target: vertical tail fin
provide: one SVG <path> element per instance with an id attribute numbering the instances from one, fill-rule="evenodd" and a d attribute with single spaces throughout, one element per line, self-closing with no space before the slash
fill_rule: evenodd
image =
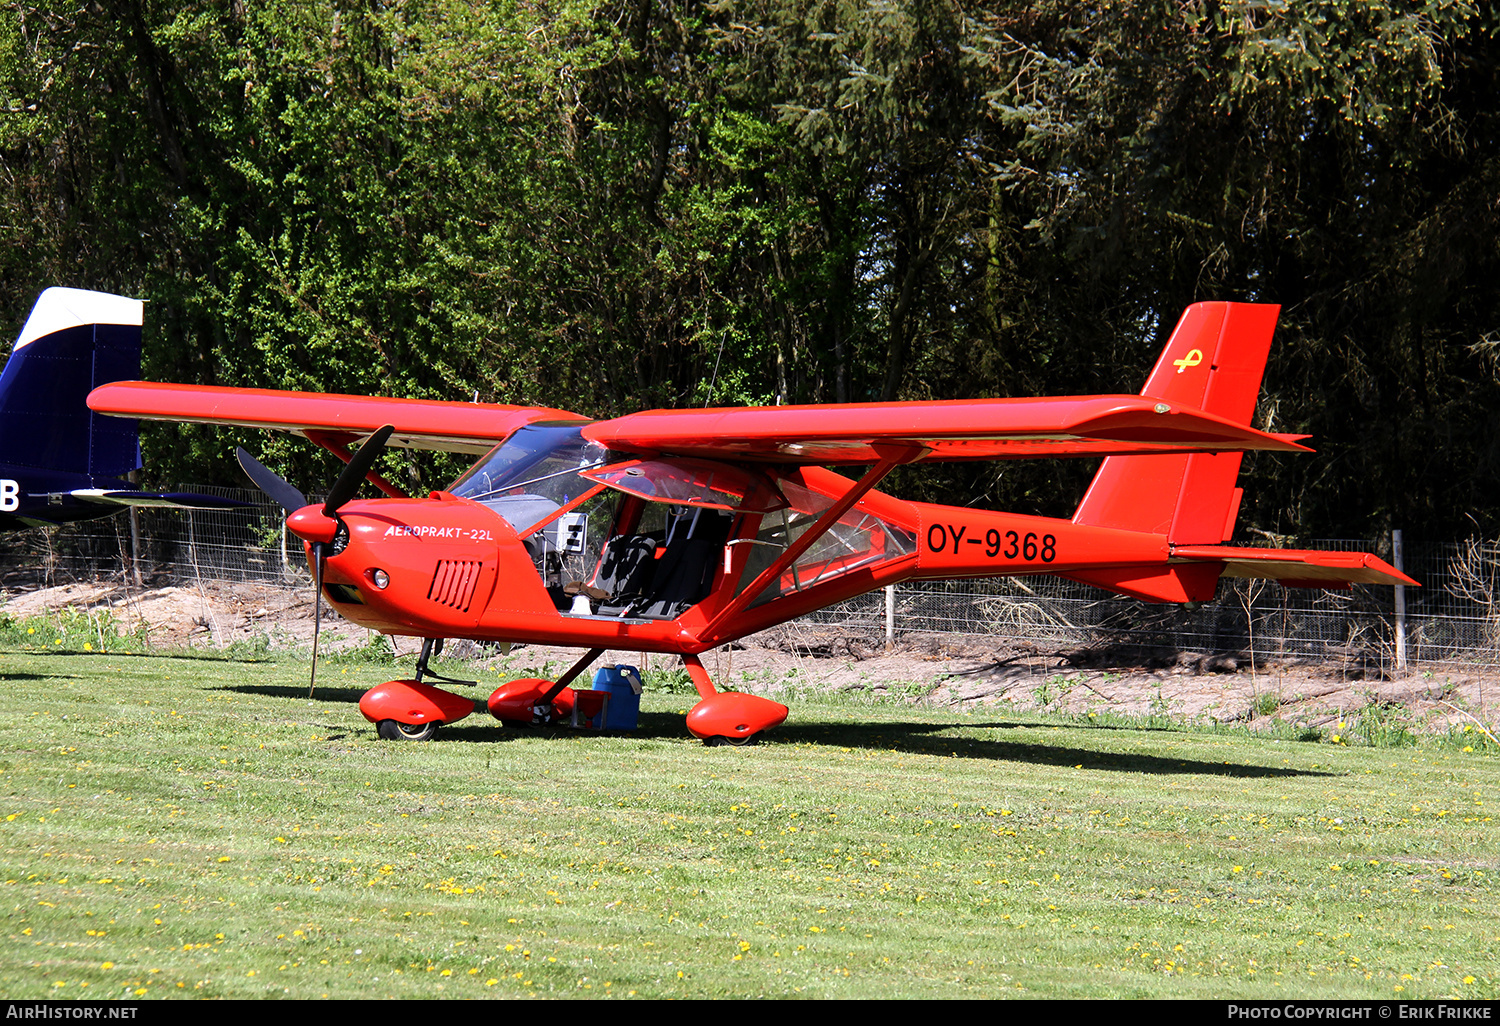
<path id="1" fill-rule="evenodd" d="M 1115 456 L 1105 459 L 1073 517 L 1074 523 L 1162 534 L 1173 545 L 1197 544 L 1216 545 L 1231 538 L 1243 491 L 1235 486 L 1242 458 L 1240 453 Z M 1248 425 L 1253 415 L 1280 306 L 1213 302 L 1194 304 L 1186 309 L 1140 394 L 1221 415 Z M 1224 564 L 1213 562 L 1151 568 L 1107 569 L 1070 573 L 1063 576 L 1151 601 L 1205 601 L 1213 599 Z"/>
<path id="2" fill-rule="evenodd" d="M 105 293 L 66 288 L 49 288 L 38 298 L 0 376 L 0 463 L 118 479 L 140 467 L 136 422 L 96 414 L 85 405 L 88 393 L 100 384 L 139 378 L 144 303 Z"/>
<path id="3" fill-rule="evenodd" d="M 1165 534 L 1173 544 L 1217 544 L 1231 537 L 1242 491 L 1235 486 L 1241 460 L 1240 453 L 1120 456 L 1106 458 L 1072 519 L 1075 523 Z M 1214 302 L 1194 304 L 1185 311 L 1140 394 L 1224 416 L 1248 425 L 1253 415 L 1279 309 L 1273 305 Z"/>

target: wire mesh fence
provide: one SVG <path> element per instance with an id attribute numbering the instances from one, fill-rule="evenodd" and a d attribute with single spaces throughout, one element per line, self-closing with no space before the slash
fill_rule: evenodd
<path id="1" fill-rule="evenodd" d="M 1046 646 L 1124 646 L 1194 652 L 1233 652 L 1256 658 L 1339 658 L 1390 667 L 1396 663 L 1396 621 L 1393 587 L 1357 586 L 1348 591 L 1286 589 L 1265 581 L 1225 580 L 1215 602 L 1194 606 L 1148 604 L 1059 578 L 1035 577 L 898 584 L 890 597 L 876 591 L 807 616 L 805 622 L 885 633 L 888 600 L 893 607 L 894 634 L 920 632 L 980 635 Z M 247 503 L 233 510 L 146 509 L 58 529 L 19 532 L 0 539 L 0 562 L 9 589 L 127 576 L 144 586 L 212 580 L 306 586 L 308 575 L 300 541 L 286 534 L 281 511 L 256 491 L 194 487 L 190 489 Z M 1403 628 L 1407 661 L 1500 665 L 1500 542 L 1474 541 L 1405 544 L 1403 566 L 1424 587 L 1406 590 Z M 1374 551 L 1390 559 L 1390 539 L 1379 542 L 1324 540 L 1301 543 L 1306 548 Z"/>
<path id="2" fill-rule="evenodd" d="M 875 592 L 810 615 L 810 621 L 874 631 L 885 629 L 888 600 L 893 606 L 896 629 L 983 635 L 1047 645 L 1119 645 L 1193 652 L 1235 652 L 1258 658 L 1336 658 L 1392 668 L 1397 662 L 1395 588 L 1357 585 L 1347 591 L 1288 589 L 1268 581 L 1224 580 L 1216 601 L 1195 606 L 1147 604 L 1056 577 L 1026 577 L 980 581 L 922 582 L 898 586 L 890 598 Z M 1402 565 L 1423 587 L 1405 589 L 1405 612 L 1400 622 L 1407 662 L 1500 664 L 1500 543 L 1468 542 L 1406 544 Z M 1385 544 L 1345 540 L 1312 540 L 1300 548 L 1375 551 L 1390 559 L 1388 538 Z"/>
<path id="3" fill-rule="evenodd" d="M 285 532 L 283 512 L 258 491 L 186 485 L 181 489 L 242 502 L 242 507 L 220 510 L 194 510 L 164 507 L 129 510 L 110 517 L 68 525 L 55 530 L 38 529 L 0 536 L 0 551 L 7 583 L 29 581 L 41 586 L 82 580 L 127 576 L 142 584 L 165 584 L 196 580 L 254 581 L 293 584 L 309 580 L 302 542 Z"/>
<path id="4" fill-rule="evenodd" d="M 897 586 L 892 597 L 897 630 L 986 635 L 1047 646 L 1108 645 L 1154 651 L 1239 652 L 1265 659 L 1297 657 L 1335 658 L 1381 664 L 1394 662 L 1392 602 L 1375 588 L 1357 588 L 1349 592 L 1309 592 L 1285 589 L 1267 582 L 1235 580 L 1222 583 L 1216 601 L 1195 606 L 1148 604 L 1055 577 L 1001 578 L 993 581 L 926 582 Z M 887 598 L 879 592 L 810 615 L 809 620 L 874 631 L 884 629 Z"/>

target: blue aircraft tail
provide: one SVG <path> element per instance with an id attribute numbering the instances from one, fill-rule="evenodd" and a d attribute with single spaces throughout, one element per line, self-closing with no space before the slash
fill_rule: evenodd
<path id="1" fill-rule="evenodd" d="M 127 505 L 229 508 L 248 504 L 205 495 L 137 492 L 126 479 L 141 466 L 136 421 L 98 414 L 87 407 L 87 394 L 102 384 L 140 378 L 143 302 L 100 292 L 54 287 L 41 293 L 0 375 L 0 530 L 53 525 L 105 516 Z"/>
<path id="2" fill-rule="evenodd" d="M 113 381 L 139 379 L 144 304 L 138 300 L 78 289 L 48 288 L 37 301 L 0 376 L 0 462 L 10 465 L 121 480 L 140 467 L 136 422 L 97 414 L 87 408 L 86 397 L 94 387 Z"/>

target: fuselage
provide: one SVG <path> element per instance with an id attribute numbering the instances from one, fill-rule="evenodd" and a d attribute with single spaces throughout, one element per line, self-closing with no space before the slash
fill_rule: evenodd
<path id="1" fill-rule="evenodd" d="M 859 483 L 822 467 L 764 467 L 665 457 L 638 459 L 586 443 L 575 425 L 523 429 L 451 486 L 426 498 L 352 501 L 339 508 L 336 527 L 312 507 L 288 520 L 293 531 L 311 537 L 300 521 L 324 523 L 324 594 L 346 619 L 383 633 L 693 654 L 890 583 L 911 579 L 1029 575 L 1108 566 L 1160 566 L 1169 554 L 1165 536 L 1079 525 L 1071 521 L 903 501 L 870 488 L 846 502 Z"/>

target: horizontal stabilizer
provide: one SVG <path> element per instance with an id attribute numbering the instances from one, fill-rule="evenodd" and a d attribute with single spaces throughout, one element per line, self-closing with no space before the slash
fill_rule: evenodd
<path id="1" fill-rule="evenodd" d="M 1356 552 L 1240 548 L 1230 546 L 1174 546 L 1170 564 L 1163 567 L 1117 567 L 1065 572 L 1060 576 L 1150 602 L 1205 602 L 1214 600 L 1220 578 L 1272 579 L 1286 587 L 1347 590 L 1354 584 L 1419 586 L 1418 582 L 1371 554 Z"/>
<path id="2" fill-rule="evenodd" d="M 202 494 L 184 492 L 164 493 L 94 489 L 77 489 L 65 494 L 82 501 L 121 506 L 184 508 L 197 509 L 234 509 L 251 507 L 252 503 Z"/>
<path id="3" fill-rule="evenodd" d="M 1356 552 L 1243 548 L 1231 546 L 1175 546 L 1172 551 L 1173 559 L 1213 561 L 1224 565 L 1223 577 L 1232 577 L 1276 580 L 1289 587 L 1338 588 L 1356 583 L 1363 584 L 1420 586 L 1418 582 L 1372 554 Z"/>

